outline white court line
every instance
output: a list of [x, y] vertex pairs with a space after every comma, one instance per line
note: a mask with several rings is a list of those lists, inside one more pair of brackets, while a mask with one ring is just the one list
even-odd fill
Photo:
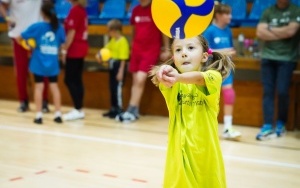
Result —
[[[148, 144], [144, 144], [135, 142], [120, 140], [95, 137], [78, 135], [53, 131], [42, 130], [30, 128], [23, 128], [11, 126], [8, 126], [0, 125], [0, 129], [5, 130], [9, 130], [13, 131], [30, 133], [37, 134], [55, 136], [59, 137], [70, 138], [79, 140], [83, 140], [97, 142], [112, 144], [120, 145], [124, 145], [133, 147], [137, 147], [147, 149], [159, 150], [166, 151], [166, 147]], [[283, 167], [300, 169], [300, 164], [295, 164], [280, 162], [265, 160], [240, 157], [228, 155], [224, 155], [224, 159], [225, 158], [232, 160], [236, 160], [240, 161], [247, 162], [262, 164], [266, 165], [279, 166]]]

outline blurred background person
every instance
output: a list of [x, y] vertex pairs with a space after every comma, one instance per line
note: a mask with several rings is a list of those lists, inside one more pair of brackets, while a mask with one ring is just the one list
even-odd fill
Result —
[[85, 8], [86, 4], [86, 0], [68, 0], [71, 2], [72, 6], [69, 13], [64, 21], [64, 25], [66, 34], [66, 40], [65, 47], [62, 51], [63, 54], [66, 54], [65, 67], [65, 76], [64, 81], [68, 89], [73, 102], [74, 108], [69, 112], [63, 115], [63, 119], [67, 121], [72, 120], [81, 119], [85, 117], [85, 114], [82, 109], [83, 108], [84, 92], [84, 86], [82, 78], [83, 71], [84, 65], [84, 59], [88, 52], [88, 20], [87, 13]]
[[[109, 50], [111, 57], [108, 62], [109, 74], [109, 82], [110, 98], [110, 102], [111, 106], [109, 111], [103, 114], [104, 117], [114, 118], [122, 112], [123, 105], [122, 94], [122, 88], [124, 83], [124, 79], [126, 72], [126, 62], [128, 61], [130, 52], [129, 45], [127, 38], [123, 35], [122, 30], [122, 25], [121, 21], [116, 19], [112, 19], [107, 23], [108, 33], [110, 39], [108, 43], [103, 47]], [[99, 63], [104, 63], [102, 57], [101, 59], [101, 54], [97, 53], [96, 58]]]
[[[232, 17], [231, 14], [231, 7], [227, 5], [216, 2], [214, 9], [214, 15], [212, 24], [206, 29], [203, 35], [207, 40], [211, 49], [216, 52], [226, 53], [231, 56], [236, 54], [233, 44], [233, 39], [231, 30], [229, 26]], [[234, 75], [232, 70], [229, 76], [223, 80], [222, 85], [222, 93], [224, 105], [223, 110], [224, 115], [223, 119], [224, 125], [222, 137], [226, 139], [235, 139], [240, 137], [241, 133], [233, 128], [232, 122], [233, 116], [233, 111], [235, 99], [235, 92], [233, 86]]]
[[134, 121], [138, 119], [140, 115], [139, 108], [145, 85], [148, 76], [148, 72], [152, 66], [158, 63], [160, 58], [164, 60], [171, 56], [169, 48], [169, 38], [163, 35], [156, 26], [152, 18], [151, 9], [151, 0], [139, 0], [139, 4], [133, 9], [131, 17], [130, 22], [133, 28], [133, 35], [131, 51], [129, 67], [129, 70], [132, 74], [132, 80], [131, 93], [130, 97], [129, 104], [126, 111], [116, 116], [116, 120], [121, 122], [128, 123]]
[[[298, 51], [300, 36], [300, 8], [295, 5], [290, 3], [290, 0], [277, 0], [276, 4], [266, 9], [263, 13], [257, 26], [256, 34], [258, 38], [264, 42], [261, 54], [261, 76], [263, 88], [263, 124], [260, 131], [255, 138], [258, 140], [265, 140], [276, 136], [281, 137], [285, 132], [285, 125], [287, 121], [289, 104], [289, 89], [293, 72], [299, 59], [298, 55]], [[273, 128], [275, 103], [275, 90], [277, 94], [277, 113], [275, 131]]]
[[[20, 112], [25, 112], [29, 110], [29, 98], [27, 90], [27, 86], [29, 75], [28, 69], [30, 54], [30, 52], [24, 48], [16, 41], [16, 37], [20, 36], [20, 33], [28, 27], [28, 26], [41, 20], [40, 11], [42, 0], [19, 1], [15, 0], [0, 0], [0, 11], [2, 15], [5, 19], [8, 25], [8, 36], [12, 39], [14, 63], [16, 76], [18, 95], [20, 103], [18, 110]], [[44, 83], [45, 85], [43, 93], [43, 112], [49, 112], [48, 103], [48, 80], [44, 78]]]

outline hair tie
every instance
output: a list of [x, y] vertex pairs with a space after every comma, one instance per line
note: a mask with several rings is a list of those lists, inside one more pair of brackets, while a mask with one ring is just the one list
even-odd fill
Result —
[[209, 55], [211, 55], [213, 51], [212, 50], [210, 47], [207, 52], [208, 52]]

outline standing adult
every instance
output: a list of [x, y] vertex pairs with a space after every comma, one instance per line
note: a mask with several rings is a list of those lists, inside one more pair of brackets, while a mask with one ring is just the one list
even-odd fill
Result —
[[63, 119], [67, 121], [72, 120], [81, 119], [85, 117], [83, 110], [84, 88], [82, 77], [84, 64], [84, 58], [88, 52], [88, 18], [87, 13], [85, 9], [86, 4], [86, 0], [68, 0], [71, 2], [72, 6], [69, 13], [64, 22], [66, 37], [65, 49], [62, 50], [62, 53], [66, 54], [65, 67], [65, 78], [64, 80], [72, 99], [74, 105], [74, 109], [67, 113], [63, 115]]
[[[17, 42], [16, 37], [20, 36], [20, 33], [24, 30], [30, 25], [41, 20], [40, 11], [42, 0], [19, 1], [13, 0], [0, 0], [0, 11], [7, 23], [9, 28], [8, 36], [12, 39], [13, 50], [14, 62], [17, 84], [18, 95], [20, 103], [20, 107], [18, 109], [19, 112], [25, 112], [29, 110], [29, 98], [27, 90], [27, 84], [29, 72], [28, 71], [30, 52], [24, 48]], [[45, 86], [43, 93], [43, 112], [49, 112], [47, 101], [48, 95], [48, 80], [44, 79]]]
[[[258, 38], [264, 42], [262, 50], [261, 71], [262, 75], [263, 95], [263, 125], [260, 132], [256, 136], [256, 140], [264, 140], [276, 135], [274, 133], [279, 137], [285, 133], [285, 125], [287, 121], [289, 102], [289, 88], [294, 68], [295, 69], [298, 56], [298, 48], [300, 36], [299, 28], [300, 26], [300, 8], [290, 3], [290, 0], [277, 0], [275, 5], [268, 8], [264, 11], [257, 27], [256, 33]], [[275, 91], [277, 91], [277, 105], [278, 109], [276, 118], [276, 126], [273, 130]]]

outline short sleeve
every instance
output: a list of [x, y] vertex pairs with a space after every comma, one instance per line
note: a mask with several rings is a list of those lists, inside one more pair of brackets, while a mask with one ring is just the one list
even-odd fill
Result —
[[65, 25], [66, 29], [70, 30], [71, 29], [76, 29], [78, 24], [77, 22], [78, 22], [77, 14], [75, 10], [74, 12], [75, 9], [71, 9], [69, 14], [66, 20]]
[[118, 56], [119, 56], [118, 58], [122, 60], [125, 60], [129, 59], [129, 45], [127, 39], [124, 37], [122, 37], [120, 43], [120, 50]]
[[21, 33], [21, 37], [25, 39], [34, 38], [36, 38], [38, 36], [38, 32], [41, 30], [37, 29], [40, 27], [40, 23], [37, 23], [30, 25], [28, 28]]
[[219, 95], [222, 81], [222, 77], [220, 73], [217, 71], [213, 70], [209, 70], [209, 71], [202, 72], [202, 73], [204, 77], [205, 82], [207, 90], [210, 96], [215, 94]]

